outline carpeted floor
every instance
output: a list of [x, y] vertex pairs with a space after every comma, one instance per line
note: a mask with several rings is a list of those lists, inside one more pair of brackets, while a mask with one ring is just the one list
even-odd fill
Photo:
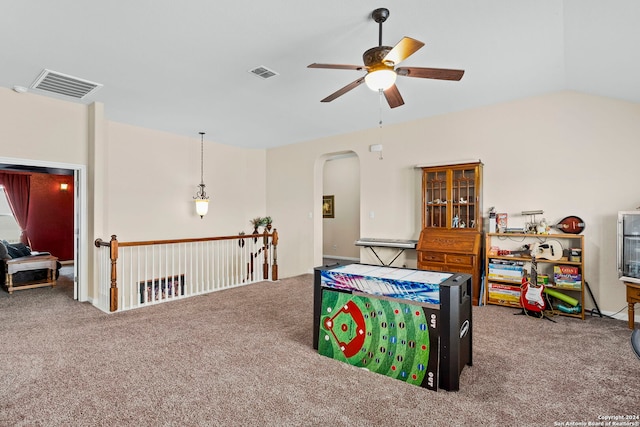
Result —
[[19, 291], [10, 296], [0, 290], [0, 426], [282, 426], [416, 426], [429, 425], [554, 426], [585, 425], [607, 420], [608, 416], [640, 417], [640, 360], [633, 354], [627, 322], [591, 317], [584, 321], [562, 317], [553, 322], [513, 315], [514, 310], [498, 306], [474, 307], [474, 366], [463, 369], [460, 392], [430, 391], [319, 356], [312, 348], [312, 275], [261, 283], [116, 314], [105, 314], [88, 304], [72, 301], [72, 284], [63, 276], [58, 287]]

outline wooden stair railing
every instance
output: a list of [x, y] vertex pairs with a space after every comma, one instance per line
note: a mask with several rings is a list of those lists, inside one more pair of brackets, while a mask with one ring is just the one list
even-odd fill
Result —
[[[262, 237], [263, 241], [263, 245], [256, 254], [252, 253], [250, 257], [250, 261], [247, 265], [247, 276], [253, 281], [254, 264], [253, 260], [258, 258], [260, 252], [263, 252], [263, 279], [269, 278], [269, 247], [273, 246], [271, 277], [272, 282], [278, 280], [277, 247], [279, 237], [276, 228], [270, 234], [266, 228], [263, 233], [259, 234], [197, 238], [146, 241], [130, 242], [118, 242], [116, 235], [112, 235], [109, 243], [99, 238], [95, 240], [94, 244], [97, 248], [104, 247], [110, 248], [110, 254], [109, 254], [111, 266], [110, 273], [110, 290], [109, 294], [110, 302], [110, 311], [114, 312], [118, 310], [118, 294], [117, 273], [118, 247], [135, 246], [142, 246], [168, 244], [203, 242], [221, 240], [241, 240], [253, 238], [256, 239]], [[271, 238], [271, 244], [269, 244], [269, 238]]]

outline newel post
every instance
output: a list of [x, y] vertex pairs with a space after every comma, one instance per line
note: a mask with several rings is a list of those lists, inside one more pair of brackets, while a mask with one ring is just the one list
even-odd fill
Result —
[[277, 282], [278, 278], [278, 273], [277, 256], [278, 234], [277, 229], [274, 229], [272, 236], [273, 254], [272, 275], [272, 280]]
[[263, 245], [264, 251], [263, 272], [263, 280], [267, 280], [269, 275], [268, 260], [269, 235], [267, 230], [265, 226], [265, 228], [263, 232]]
[[118, 242], [115, 234], [111, 236], [110, 247], [111, 273], [110, 276], [111, 283], [110, 292], [110, 311], [114, 312], [118, 310], [118, 299], [117, 276], [117, 271], [118, 247]]

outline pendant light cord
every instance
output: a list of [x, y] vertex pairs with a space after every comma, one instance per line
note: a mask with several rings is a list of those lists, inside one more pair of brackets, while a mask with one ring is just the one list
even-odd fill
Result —
[[204, 132], [200, 132], [201, 138], [201, 185], [204, 185], [203, 176], [203, 140]]

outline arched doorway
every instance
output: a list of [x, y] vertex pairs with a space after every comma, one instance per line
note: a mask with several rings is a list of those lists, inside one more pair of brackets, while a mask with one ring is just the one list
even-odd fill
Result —
[[[323, 264], [358, 262], [360, 249], [353, 243], [360, 238], [360, 169], [359, 158], [355, 152], [350, 152], [334, 153], [323, 156], [322, 172], [320, 176], [323, 202], [321, 208], [322, 234], [322, 243], [321, 247]], [[325, 211], [329, 202], [329, 212]]]

